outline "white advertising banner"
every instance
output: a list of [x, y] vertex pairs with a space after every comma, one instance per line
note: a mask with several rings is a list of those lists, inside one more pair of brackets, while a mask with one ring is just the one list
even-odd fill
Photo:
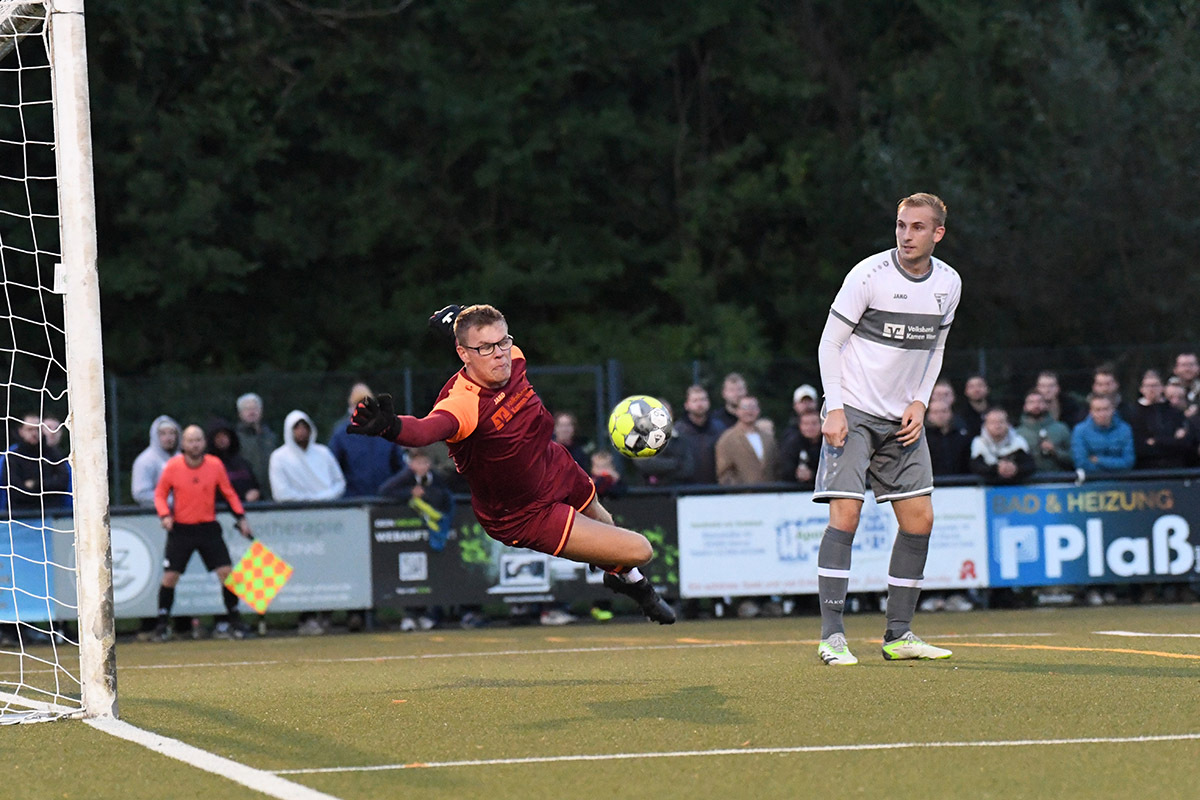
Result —
[[[828, 505], [813, 503], [811, 493], [751, 494], [684, 496], [678, 502], [680, 592], [682, 597], [709, 597], [817, 594], [817, 556], [822, 535], [828, 523]], [[923, 587], [930, 589], [982, 587], [987, 583], [987, 546], [984, 490], [974, 487], [939, 488], [933, 495], [935, 522]], [[849, 591], [886, 591], [888, 566], [897, 524], [890, 504], [878, 504], [868, 492], [855, 538]]]

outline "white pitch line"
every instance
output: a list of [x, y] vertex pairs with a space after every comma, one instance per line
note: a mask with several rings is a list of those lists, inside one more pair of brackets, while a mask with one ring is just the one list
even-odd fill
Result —
[[1115, 630], [1113, 631], [1095, 631], [1094, 634], [1101, 635], [1142, 638], [1200, 638], [1200, 633], [1162, 633], [1144, 632], [1122, 631]]
[[[337, 658], [317, 658], [278, 660], [262, 660], [235, 662], [198, 662], [174, 664], [121, 665], [122, 671], [133, 670], [181, 669], [194, 668], [223, 668], [245, 666], [267, 666], [278, 665], [388, 662], [507, 656], [540, 656], [560, 654], [578, 654], [703, 649], [760, 646], [804, 646], [816, 644], [818, 640], [814, 638], [798, 640], [766, 640], [762, 641], [742, 640], [723, 642], [697, 642], [656, 645], [631, 645], [598, 647], [546, 648], [518, 650], [476, 651], [366, 656]], [[1006, 638], [1051, 637], [1053, 633], [983, 633], [979, 634], [951, 634], [935, 638]], [[878, 639], [865, 638], [860, 641], [878, 641]]]
[[181, 761], [191, 766], [220, 776], [280, 800], [339, 800], [335, 797], [285, 779], [273, 772], [257, 769], [203, 750], [174, 739], [147, 731], [113, 718], [85, 719], [88, 725], [103, 732], [134, 743], [161, 754]]
[[407, 769], [538, 764], [550, 763], [720, 756], [763, 755], [913, 749], [967, 748], [1140, 743], [1200, 740], [1200, 732], [1187, 734], [1063, 739], [939, 742], [901, 742], [851, 745], [821, 745], [786, 747], [739, 748], [704, 750], [601, 754], [588, 754], [501, 759], [490, 759], [348, 767], [336, 767], [278, 770], [276, 774], [316, 774], [383, 771]]

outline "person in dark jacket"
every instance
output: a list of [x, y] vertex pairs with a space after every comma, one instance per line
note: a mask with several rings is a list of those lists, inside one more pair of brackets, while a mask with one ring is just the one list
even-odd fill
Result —
[[1187, 466], [1187, 460], [1195, 446], [1185, 415], [1166, 401], [1164, 393], [1164, 384], [1158, 370], [1145, 371], [1139, 387], [1140, 397], [1136, 404], [1131, 406], [1129, 423], [1133, 431], [1136, 461], [1135, 469], [1158, 469], [1181, 468]]
[[216, 420], [210, 424], [207, 432], [208, 452], [218, 458], [224, 465], [234, 491], [243, 502], [255, 502], [262, 499], [262, 492], [251, 463], [240, 454], [240, 440], [233, 424], [225, 420]]
[[687, 389], [684, 406], [685, 415], [675, 420], [674, 429], [680, 435], [677, 444], [685, 446], [690, 450], [692, 467], [690, 482], [698, 484], [717, 484], [715, 453], [715, 444], [727, 427], [710, 414], [711, 405], [708, 391], [701, 385], [692, 385]]
[[969, 466], [971, 441], [961, 421], [956, 421], [949, 404], [943, 400], [931, 399], [925, 418], [925, 436], [929, 448], [933, 475], [963, 475], [970, 474]]

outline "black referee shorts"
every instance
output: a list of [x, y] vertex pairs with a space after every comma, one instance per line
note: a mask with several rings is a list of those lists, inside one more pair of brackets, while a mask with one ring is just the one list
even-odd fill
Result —
[[164, 570], [184, 573], [193, 552], [199, 552], [207, 570], [212, 571], [224, 566], [231, 566], [231, 556], [223, 539], [220, 524], [213, 521], [199, 524], [187, 524], [175, 523], [172, 530], [167, 534], [164, 563]]

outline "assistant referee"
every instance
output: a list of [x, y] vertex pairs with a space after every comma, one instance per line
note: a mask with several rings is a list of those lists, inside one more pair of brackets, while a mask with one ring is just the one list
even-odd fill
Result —
[[[244, 537], [252, 538], [251, 528], [245, 517], [244, 507], [233, 489], [224, 466], [216, 456], [205, 454], [206, 440], [203, 430], [198, 425], [189, 425], [182, 433], [182, 452], [167, 461], [155, 490], [155, 506], [163, 527], [167, 532], [162, 583], [159, 591], [158, 616], [155, 638], [163, 642], [170, 637], [170, 617], [176, 586], [193, 552], [199, 552], [206, 568], [216, 574], [221, 583], [226, 616], [215, 627], [214, 636], [228, 638], [245, 636], [237, 607], [238, 599], [223, 583], [231, 570], [231, 558], [215, 516], [216, 491], [220, 491], [227, 501], [237, 520], [237, 527]], [[173, 510], [167, 499], [173, 495]]]

